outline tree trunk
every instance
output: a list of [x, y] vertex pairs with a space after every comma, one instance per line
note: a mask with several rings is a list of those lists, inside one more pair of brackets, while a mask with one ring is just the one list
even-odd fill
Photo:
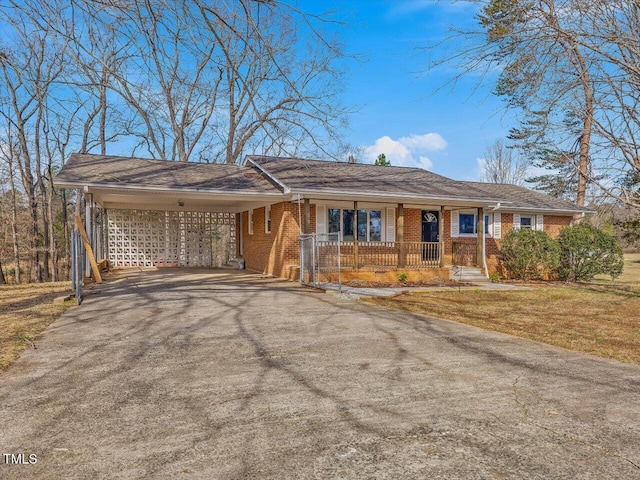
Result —
[[11, 191], [11, 225], [13, 245], [14, 263], [14, 280], [16, 284], [21, 284], [21, 273], [20, 271], [21, 267], [20, 258], [19, 241], [17, 227], [17, 210], [16, 193], [12, 162], [10, 159], [9, 168], [9, 175]]

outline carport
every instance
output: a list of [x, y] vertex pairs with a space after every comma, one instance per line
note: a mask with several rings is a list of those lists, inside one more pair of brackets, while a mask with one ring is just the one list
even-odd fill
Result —
[[[243, 250], [239, 212], [281, 201], [282, 191], [252, 168], [234, 165], [183, 163], [122, 157], [73, 154], [56, 177], [55, 183], [58, 188], [76, 189], [84, 201], [84, 223], [88, 238], [96, 257], [108, 259], [112, 266], [125, 267], [177, 266], [184, 267], [218, 267], [241, 255]], [[85, 267], [89, 275], [88, 261]]]

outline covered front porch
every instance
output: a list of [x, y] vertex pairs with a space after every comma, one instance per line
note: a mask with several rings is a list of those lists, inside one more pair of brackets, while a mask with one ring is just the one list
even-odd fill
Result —
[[[310, 200], [305, 200], [304, 210], [303, 234], [316, 234], [316, 241], [319, 251], [329, 252], [335, 263], [339, 260], [342, 269], [362, 270], [397, 269], [422, 269], [458, 266], [484, 268], [486, 249], [486, 234], [493, 224], [476, 220], [486, 218], [485, 209], [454, 206], [417, 205], [400, 203], [372, 208], [362, 202], [352, 201], [353, 208], [332, 209], [329, 202], [324, 206], [315, 206], [315, 230], [311, 221]], [[382, 212], [382, 235], [378, 229], [375, 241], [369, 225], [363, 225], [362, 219], [372, 219], [375, 209]], [[473, 234], [459, 235], [462, 210], [476, 219]], [[332, 211], [344, 214], [332, 232], [331, 225]], [[325, 224], [324, 217], [329, 219]]]
[[[303, 233], [300, 238], [300, 275], [303, 283], [316, 283], [355, 280], [370, 282], [397, 282], [400, 277], [419, 282], [453, 278], [457, 279], [461, 271], [472, 274], [476, 280], [487, 277], [484, 256], [486, 251], [485, 222], [476, 222], [474, 235], [454, 236], [454, 232], [460, 229], [459, 225], [451, 225], [460, 222], [461, 212], [482, 219], [485, 215], [484, 208], [406, 204], [384, 205], [373, 207], [361, 202], [352, 202], [348, 209], [343, 203], [338, 231], [318, 228], [326, 216], [331, 224], [332, 212], [332, 203], [328, 202], [326, 207], [315, 207], [315, 223], [308, 214], [304, 216], [303, 230], [310, 233]], [[375, 210], [382, 211], [382, 241], [371, 241], [371, 231], [366, 231], [358, 217], [371, 219]], [[309, 202], [305, 202], [303, 212], [312, 212]]]

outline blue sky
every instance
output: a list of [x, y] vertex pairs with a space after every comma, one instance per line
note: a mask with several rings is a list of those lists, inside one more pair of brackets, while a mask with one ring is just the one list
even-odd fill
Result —
[[[479, 165], [487, 145], [498, 139], [504, 139], [514, 122], [512, 116], [505, 113], [502, 100], [492, 95], [493, 79], [487, 78], [478, 86], [479, 76], [464, 77], [455, 87], [445, 86], [439, 90], [456, 72], [451, 68], [441, 68], [421, 74], [427, 68], [427, 54], [417, 48], [445, 37], [449, 25], [475, 25], [474, 12], [469, 2], [456, 2], [425, 0], [353, 0], [332, 4], [346, 16], [349, 25], [341, 31], [347, 52], [360, 55], [363, 60], [350, 66], [344, 97], [346, 103], [360, 106], [359, 111], [350, 117], [350, 127], [345, 136], [350, 144], [365, 148], [365, 161], [373, 161], [379, 153], [385, 153], [394, 165], [419, 166], [449, 177], [465, 180], [479, 180], [482, 173]], [[327, 8], [331, 3], [318, 0], [301, 0], [300, 7], [314, 10]]]

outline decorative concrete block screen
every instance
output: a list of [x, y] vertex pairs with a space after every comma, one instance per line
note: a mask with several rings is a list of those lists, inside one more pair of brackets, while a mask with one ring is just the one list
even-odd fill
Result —
[[235, 214], [218, 212], [191, 212], [124, 210], [110, 209], [107, 214], [109, 258], [112, 265], [121, 267], [180, 266], [215, 267], [227, 263], [235, 254]]

